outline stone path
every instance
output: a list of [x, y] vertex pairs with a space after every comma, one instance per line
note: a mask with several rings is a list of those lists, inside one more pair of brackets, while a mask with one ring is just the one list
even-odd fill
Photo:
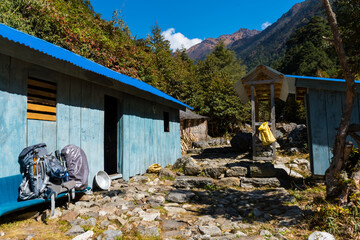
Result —
[[[116, 236], [131, 235], [135, 233], [146, 236], [161, 236], [162, 239], [287, 239], [281, 234], [287, 231], [287, 227], [296, 223], [303, 216], [303, 212], [299, 207], [289, 204], [295, 199], [283, 188], [277, 188], [261, 190], [244, 190], [232, 188], [214, 189], [189, 188], [183, 189], [175, 188], [173, 181], [156, 178], [151, 181], [147, 176], [136, 176], [128, 182], [120, 180], [114, 181], [110, 191], [83, 196], [81, 200], [69, 206], [68, 210], [58, 210], [59, 218], [68, 222], [73, 227], [65, 234], [75, 236], [86, 233], [84, 229], [90, 229], [96, 227], [105, 231], [96, 238], [101, 239], [115, 239]], [[275, 226], [272, 232], [260, 230], [263, 223], [269, 223]], [[205, 177], [192, 177], [192, 183], [204, 181]]]
[[[82, 196], [79, 201], [69, 204], [67, 209], [58, 206], [54, 217], [68, 224], [65, 235], [71, 239], [118, 239], [122, 238], [130, 239], [145, 235], [151, 239], [217, 239], [221, 240], [234, 239], [254, 240], [259, 239], [285, 239], [291, 228], [303, 218], [304, 212], [301, 208], [293, 204], [294, 198], [281, 184], [276, 176], [287, 173], [267, 164], [255, 164], [248, 160], [230, 155], [221, 158], [204, 156], [195, 159], [188, 157], [181, 158], [174, 164], [174, 168], [182, 171], [166, 168], [162, 169], [159, 175], [149, 174], [142, 176], [135, 176], [127, 182], [121, 179], [112, 181], [112, 185], [109, 191], [103, 192], [96, 192]], [[36, 233], [30, 233], [30, 238], [36, 239]], [[253, 188], [267, 186], [267, 188]]]

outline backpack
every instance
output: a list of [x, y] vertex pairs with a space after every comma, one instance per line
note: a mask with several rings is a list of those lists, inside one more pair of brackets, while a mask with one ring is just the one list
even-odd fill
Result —
[[66, 168], [56, 157], [52, 155], [47, 151], [45, 143], [41, 143], [26, 148], [21, 152], [18, 159], [20, 166], [20, 170], [23, 176], [23, 179], [20, 185], [19, 190], [19, 200], [27, 200], [36, 198], [47, 197], [48, 193], [48, 187], [51, 183], [56, 184], [61, 184], [65, 181], [67, 174]]
[[74, 180], [76, 183], [75, 189], [78, 190], [83, 190], [87, 188], [88, 184], [89, 168], [87, 160], [85, 153], [81, 148], [71, 144], [66, 146], [61, 150], [61, 155], [66, 162], [67, 168], [68, 168], [69, 180]]

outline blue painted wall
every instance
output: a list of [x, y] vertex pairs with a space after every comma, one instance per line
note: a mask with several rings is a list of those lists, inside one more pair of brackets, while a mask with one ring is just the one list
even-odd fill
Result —
[[0, 159], [1, 163], [0, 168], [0, 177], [11, 175], [19, 173], [19, 165], [17, 161], [18, 156], [21, 151], [26, 145], [26, 88], [24, 80], [25, 72], [23, 68], [21, 67], [20, 62], [0, 54]]
[[[44, 141], [48, 146], [48, 150], [53, 152], [57, 149], [61, 149], [68, 144], [73, 144], [81, 147], [87, 155], [90, 171], [89, 181], [91, 185], [96, 172], [104, 169], [104, 96], [109, 95], [117, 98], [119, 102], [118, 143], [118, 169], [125, 179], [145, 172], [149, 165], [157, 162], [163, 166], [171, 164], [181, 155], [179, 113], [178, 109], [173, 108], [124, 93], [119, 90], [109, 88], [71, 77], [39, 67], [0, 54], [0, 163], [0, 177], [18, 174], [19, 170], [17, 158], [23, 148]], [[26, 89], [27, 79], [30, 76], [57, 83], [57, 122], [26, 120], [26, 106], [27, 102]], [[164, 132], [163, 114], [164, 110], [170, 113], [170, 132]]]
[[[311, 88], [308, 91], [307, 101], [308, 123], [311, 146], [311, 160], [312, 170], [315, 175], [324, 175], [331, 162], [333, 146], [337, 131], [336, 130], [339, 126], [343, 109], [345, 102], [345, 92], [341, 91], [334, 91]], [[351, 119], [351, 123], [360, 123], [360, 113], [359, 104], [360, 98], [357, 93]], [[349, 137], [348, 141], [356, 142]]]
[[[123, 141], [120, 140], [120, 146], [123, 152], [123, 161], [118, 162], [123, 162], [122, 171], [124, 178], [126, 179], [137, 174], [144, 173], [149, 166], [154, 163], [158, 163], [162, 166], [173, 164], [177, 157], [181, 157], [180, 136], [179, 111], [174, 109], [125, 94], [123, 100], [123, 115], [121, 119], [121, 131]], [[170, 132], [164, 132], [164, 126], [163, 115], [164, 111], [170, 113]]]

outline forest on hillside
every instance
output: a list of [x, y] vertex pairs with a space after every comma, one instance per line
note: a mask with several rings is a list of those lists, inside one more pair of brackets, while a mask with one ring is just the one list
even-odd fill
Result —
[[[112, 21], [103, 20], [100, 14], [96, 13], [88, 0], [3, 0], [0, 4], [0, 22], [14, 28], [55, 44], [94, 61], [116, 71], [141, 80], [159, 89], [193, 107], [196, 113], [210, 117], [210, 135], [217, 136], [234, 132], [240, 125], [250, 121], [250, 110], [249, 105], [242, 105], [232, 85], [250, 70], [243, 63], [235, 54], [220, 43], [210, 55], [204, 60], [196, 63], [187, 56], [185, 49], [172, 52], [169, 42], [161, 35], [162, 31], [156, 23], [152, 28], [151, 34], [144, 39], [138, 39], [132, 35], [129, 28], [122, 18], [120, 12], [114, 12]], [[285, 57], [279, 57], [271, 67], [287, 74], [342, 78], [342, 75], [334, 48], [331, 42], [331, 32], [325, 17], [318, 16], [313, 18], [305, 25], [297, 29], [286, 44]], [[360, 73], [360, 5], [357, 0], [337, 0], [334, 4], [345, 46], [353, 72], [358, 78]], [[302, 104], [291, 97], [287, 104], [278, 103], [276, 115], [283, 115], [285, 121], [304, 122], [304, 115], [301, 109]], [[294, 114], [294, 108], [301, 110]], [[262, 107], [266, 108], [266, 102]]]

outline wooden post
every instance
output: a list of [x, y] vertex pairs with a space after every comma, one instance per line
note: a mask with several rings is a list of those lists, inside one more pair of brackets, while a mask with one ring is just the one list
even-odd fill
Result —
[[252, 127], [252, 146], [253, 158], [256, 157], [256, 146], [255, 142], [256, 134], [256, 128], [255, 121], [256, 123], [255, 112], [256, 107], [255, 98], [255, 89], [254, 85], [251, 85], [251, 109]]
[[[274, 90], [274, 86], [273, 82], [270, 86], [271, 94], [271, 126], [271, 130], [275, 137], [276, 128], [275, 117], [275, 101]], [[275, 142], [273, 143], [272, 144], [272, 160], [276, 160], [276, 142]]]
[[256, 122], [260, 122], [259, 113], [259, 101], [257, 95], [255, 98], [255, 120]]

